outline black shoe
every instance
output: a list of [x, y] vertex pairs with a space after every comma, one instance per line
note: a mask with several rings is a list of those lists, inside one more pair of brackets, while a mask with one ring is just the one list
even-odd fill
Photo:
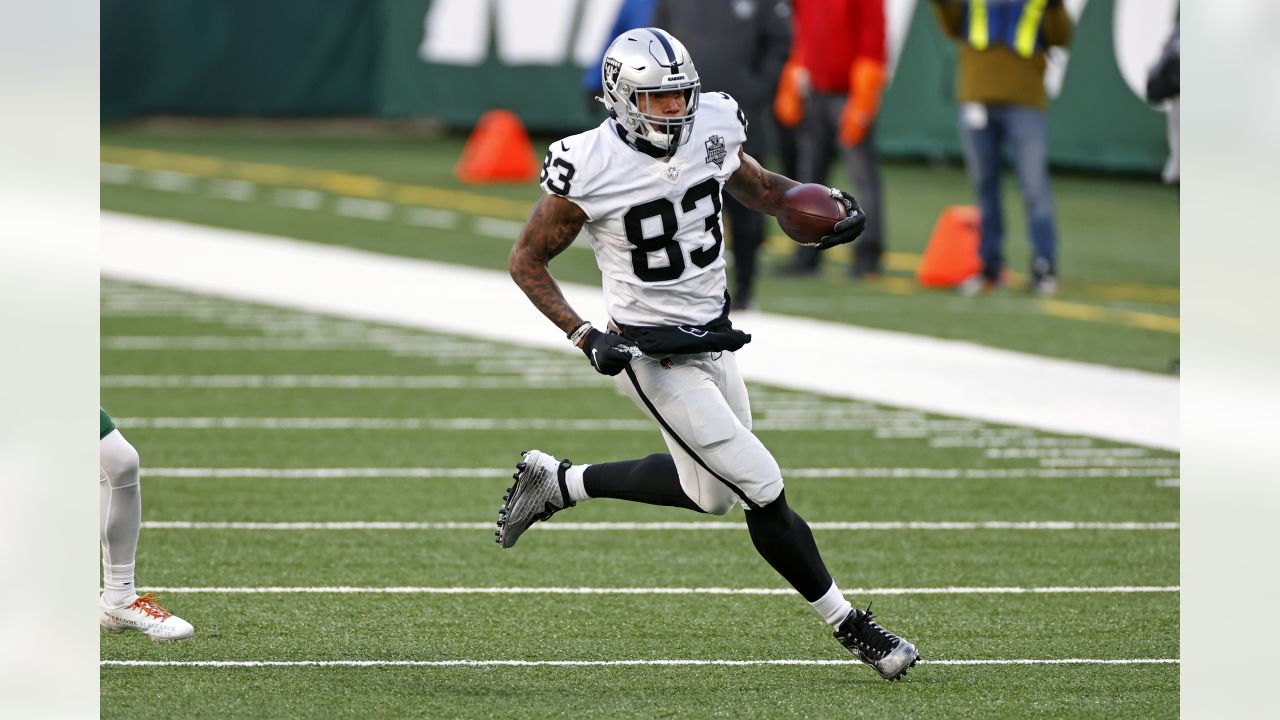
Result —
[[865, 611], [854, 608], [834, 633], [834, 637], [864, 663], [872, 666], [886, 680], [895, 681], [906, 675], [907, 669], [918, 663], [919, 655], [914, 645], [883, 628], [875, 622], [869, 608]]

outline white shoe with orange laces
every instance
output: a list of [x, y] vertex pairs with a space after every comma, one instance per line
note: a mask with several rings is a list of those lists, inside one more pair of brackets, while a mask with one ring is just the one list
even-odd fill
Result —
[[108, 607], [100, 601], [101, 609], [100, 624], [106, 632], [118, 633], [128, 630], [137, 630], [157, 641], [168, 641], [185, 639], [193, 636], [194, 628], [190, 623], [170, 613], [160, 606], [154, 596], [148, 593], [136, 598], [131, 604], [120, 607]]

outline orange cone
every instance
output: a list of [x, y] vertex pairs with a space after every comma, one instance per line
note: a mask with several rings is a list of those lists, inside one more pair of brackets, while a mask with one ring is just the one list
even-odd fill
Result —
[[918, 282], [925, 287], [953, 287], [982, 270], [982, 264], [979, 252], [980, 230], [980, 212], [976, 206], [956, 205], [944, 209], [935, 226], [916, 273]]
[[491, 110], [482, 115], [466, 144], [455, 168], [455, 177], [467, 183], [512, 182], [526, 182], [538, 177], [539, 167], [530, 139], [517, 115], [507, 110]]

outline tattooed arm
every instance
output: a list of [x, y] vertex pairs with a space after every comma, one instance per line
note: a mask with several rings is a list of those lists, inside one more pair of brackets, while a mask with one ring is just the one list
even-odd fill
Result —
[[578, 205], [559, 196], [545, 195], [534, 205], [529, 219], [509, 255], [509, 271], [513, 279], [538, 309], [559, 328], [567, 334], [583, 323], [583, 319], [572, 309], [547, 268], [549, 261], [570, 245], [588, 218]]
[[775, 214], [784, 193], [799, 183], [782, 175], [766, 170], [752, 157], [739, 149], [740, 167], [730, 176], [725, 189], [736, 199], [748, 208], [771, 215]]
[[[799, 182], [765, 169], [754, 159], [739, 148], [740, 167], [729, 178], [726, 187], [730, 194], [748, 208], [775, 216], [781, 207], [783, 195]], [[865, 213], [858, 205], [856, 199], [845, 191], [829, 188], [830, 195], [845, 208], [846, 217], [834, 225], [830, 234], [823, 236], [816, 246], [820, 251], [855, 240], [863, 231], [867, 221]]]

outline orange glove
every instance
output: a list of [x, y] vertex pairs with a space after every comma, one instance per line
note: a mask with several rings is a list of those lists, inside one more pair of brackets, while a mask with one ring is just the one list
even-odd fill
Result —
[[789, 60], [784, 66], [780, 76], [774, 102], [774, 114], [778, 121], [783, 127], [792, 128], [799, 124], [804, 115], [803, 96], [808, 85], [807, 71], [799, 61]]
[[883, 63], [865, 58], [855, 59], [850, 71], [849, 94], [840, 118], [839, 141], [843, 146], [850, 147], [858, 144], [863, 140], [869, 127], [874, 121], [878, 112], [885, 80], [885, 71]]

